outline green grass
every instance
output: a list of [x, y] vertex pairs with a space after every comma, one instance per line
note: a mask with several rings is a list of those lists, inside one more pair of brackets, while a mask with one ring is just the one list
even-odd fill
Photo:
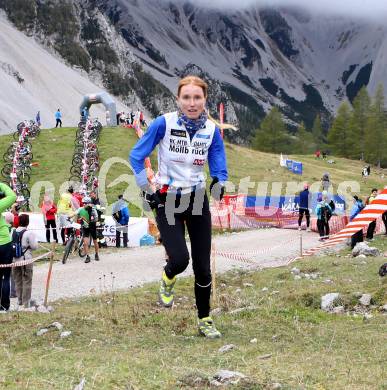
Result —
[[[374, 390], [387, 388], [385, 372], [387, 317], [378, 311], [378, 306], [387, 303], [386, 278], [380, 279], [376, 273], [384, 258], [353, 259], [344, 256], [349, 251], [343, 251], [341, 257], [332, 256], [309, 258], [287, 267], [256, 272], [236, 271], [217, 276], [218, 305], [222, 310], [215, 322], [224, 335], [223, 339], [211, 341], [198, 337], [196, 332], [192, 278], [179, 279], [176, 288], [178, 305], [172, 310], [162, 309], [156, 304], [157, 284], [151, 284], [124, 293], [114, 294], [111, 290], [112, 276], [107, 277], [103, 294], [75, 301], [61, 301], [54, 305], [55, 311], [49, 315], [15, 312], [0, 316], [1, 355], [0, 389], [72, 389], [82, 378], [86, 378], [86, 389], [193, 389], [195, 378], [202, 377], [196, 388], [210, 388], [208, 380], [219, 368], [240, 371], [249, 379], [232, 389], [270, 389], [271, 383], [280, 382], [284, 389], [329, 389]], [[374, 317], [364, 321], [363, 316], [327, 314], [318, 308], [321, 295], [330, 292], [339, 292], [348, 311], [352, 311], [356, 302], [352, 294], [359, 291], [372, 294], [375, 306], [371, 311]], [[36, 331], [57, 320], [73, 335], [61, 340], [55, 329], [40, 337], [36, 336]], [[305, 272], [318, 272], [322, 275], [316, 280], [295, 280], [289, 271], [295, 265]], [[217, 351], [220, 347], [232, 343], [237, 348], [222, 355]], [[386, 238], [379, 238], [374, 244], [387, 251]], [[238, 313], [231, 313], [236, 308], [250, 308]], [[332, 284], [323, 283], [325, 279], [333, 280]], [[259, 341], [254, 344], [249, 342], [253, 337]], [[243, 283], [251, 283], [254, 287], [245, 287]], [[259, 358], [268, 354], [268, 359]]]
[[[320, 180], [324, 172], [329, 171], [336, 192], [338, 184], [344, 181], [358, 181], [360, 185], [360, 194], [364, 196], [368, 195], [373, 187], [382, 188], [386, 183], [387, 170], [378, 170], [372, 166], [372, 175], [366, 182], [361, 181], [362, 162], [338, 158], [334, 158], [337, 164], [331, 165], [322, 160], [317, 160], [312, 156], [298, 156], [289, 156], [304, 163], [304, 173], [302, 177], [293, 174], [279, 166], [279, 159], [277, 155], [261, 152], [231, 144], [226, 144], [226, 150], [228, 162], [229, 179], [235, 186], [234, 191], [238, 192], [240, 179], [250, 176], [250, 181], [255, 183], [253, 187], [248, 189], [250, 194], [256, 194], [258, 182], [269, 182], [267, 190], [271, 194], [271, 182], [284, 182], [280, 190], [282, 194], [286, 193], [287, 187], [287, 182], [296, 182], [300, 185], [305, 181], [312, 183]], [[39, 167], [34, 167], [31, 179], [30, 188], [38, 181], [45, 181], [53, 183], [55, 187], [55, 199], [59, 198], [59, 188], [69, 177], [75, 134], [75, 128], [59, 128], [57, 129], [46, 129], [42, 131], [38, 138], [32, 141], [34, 161], [39, 163]], [[127, 161], [129, 151], [138, 139], [133, 130], [120, 127], [111, 128], [105, 127], [102, 132], [99, 144], [101, 163], [112, 157], [119, 157], [123, 162]], [[133, 181], [128, 184], [123, 176], [121, 182], [115, 182], [120, 176], [130, 173], [126, 163], [119, 162], [114, 164], [107, 174], [107, 185], [106, 194], [109, 204], [116, 200], [117, 195], [128, 190], [130, 200], [138, 199], [138, 190]], [[0, 157], [5, 152], [11, 140], [11, 136], [0, 136]], [[140, 210], [131, 204], [131, 210], [133, 217], [140, 214]], [[156, 167], [156, 155], [155, 152], [152, 156], [152, 165]], [[44, 192], [42, 188], [39, 193], [41, 198]], [[384, 174], [384, 178], [380, 175]]]
[[[289, 158], [303, 163], [303, 176], [293, 174], [285, 168], [279, 166], [279, 156], [275, 154], [261, 152], [231, 144], [226, 144], [226, 148], [230, 179], [233, 183], [238, 184], [241, 178], [250, 176], [251, 182], [255, 182], [254, 188], [249, 189], [249, 194], [255, 194], [257, 190], [257, 182], [283, 182], [282, 194], [286, 193], [287, 182], [309, 183], [320, 182], [321, 178], [325, 172], [329, 172], [335, 193], [339, 184], [345, 181], [359, 181], [360, 189], [359, 195], [366, 196], [370, 194], [372, 188], [382, 188], [386, 185], [387, 169], [378, 169], [375, 167], [371, 167], [372, 174], [367, 180], [363, 181], [361, 177], [361, 171], [365, 163], [360, 161], [351, 160], [342, 158], [330, 157], [328, 159], [334, 159], [335, 164], [328, 164], [326, 160], [318, 159], [311, 155], [290, 155]], [[272, 190], [269, 184], [268, 191]]]

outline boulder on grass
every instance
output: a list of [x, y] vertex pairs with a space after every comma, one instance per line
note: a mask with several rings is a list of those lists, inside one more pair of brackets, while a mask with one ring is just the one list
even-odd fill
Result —
[[359, 244], [358, 242], [354, 248], [353, 247], [352, 254], [355, 258], [356, 257], [360, 255], [370, 256], [377, 257], [375, 256], [380, 256], [380, 252], [378, 248], [373, 247], [369, 247], [367, 243], [365, 242], [360, 242]]

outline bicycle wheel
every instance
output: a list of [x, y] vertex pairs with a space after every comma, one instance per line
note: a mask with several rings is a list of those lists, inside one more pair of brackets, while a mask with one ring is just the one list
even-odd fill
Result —
[[72, 165], [76, 166], [77, 165], [82, 164], [82, 159], [83, 155], [82, 157], [81, 155], [77, 153], [78, 154], [74, 154], [72, 161]]
[[68, 181], [71, 182], [79, 183], [81, 182], [81, 178], [80, 175], [71, 175]]
[[10, 154], [14, 154], [16, 150], [16, 148], [13, 144], [11, 145], [7, 148], [7, 153]]
[[[86, 253], [84, 251], [84, 240], [83, 232], [79, 238], [78, 237], [79, 242], [78, 251], [79, 256], [82, 258], [86, 256]], [[90, 249], [91, 240], [89, 240], [89, 247]]]
[[10, 173], [8, 171], [2, 170], [1, 173], [2, 177], [8, 181], [10, 178]]
[[64, 255], [63, 253], [62, 263], [64, 264], [66, 263], [69, 256], [72, 250], [74, 243], [75, 240], [73, 236], [69, 238], [65, 246]]
[[86, 256], [86, 253], [84, 251], [84, 247], [83, 240], [82, 240], [79, 245], [78, 252], [79, 256], [82, 258]]
[[20, 192], [21, 194], [24, 198], [25, 199], [29, 199], [30, 197], [30, 192], [28, 188], [24, 187], [25, 188], [21, 188]]
[[24, 172], [22, 172], [18, 175], [18, 179], [20, 183], [24, 184], [28, 184], [30, 180], [30, 175], [26, 172], [22, 171]]
[[12, 164], [7, 164], [5, 165], [4, 165], [1, 171], [2, 175], [5, 177], [9, 177], [9, 176], [12, 171], [12, 166], [13, 168]]
[[70, 174], [73, 175], [79, 176], [80, 178], [81, 172], [82, 170], [80, 166], [71, 166], [70, 170]]

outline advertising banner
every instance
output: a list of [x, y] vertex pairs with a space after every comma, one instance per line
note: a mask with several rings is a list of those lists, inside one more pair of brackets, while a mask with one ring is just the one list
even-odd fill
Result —
[[302, 175], [302, 173], [303, 167], [302, 162], [299, 162], [293, 161], [292, 168], [292, 172], [296, 174]]

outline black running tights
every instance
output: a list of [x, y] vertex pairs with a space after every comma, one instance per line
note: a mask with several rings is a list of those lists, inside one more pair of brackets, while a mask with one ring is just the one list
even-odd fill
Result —
[[157, 211], [156, 221], [169, 259], [165, 267], [165, 273], [170, 279], [184, 271], [188, 267], [190, 257], [185, 238], [185, 226], [187, 229], [191, 244], [192, 263], [195, 279], [195, 292], [196, 304], [199, 318], [203, 318], [209, 316], [210, 306], [211, 284], [211, 267], [210, 263], [211, 247], [211, 217], [207, 195], [202, 193], [200, 199], [202, 199], [201, 215], [195, 215], [197, 211], [193, 212], [193, 205], [195, 196], [195, 192], [188, 194], [177, 196], [175, 204], [177, 209], [181, 203], [184, 204], [183, 197], [189, 197], [189, 205], [185, 211], [172, 213], [172, 217], [174, 224], [170, 224], [171, 219], [167, 218], [168, 208], [158, 208]]

